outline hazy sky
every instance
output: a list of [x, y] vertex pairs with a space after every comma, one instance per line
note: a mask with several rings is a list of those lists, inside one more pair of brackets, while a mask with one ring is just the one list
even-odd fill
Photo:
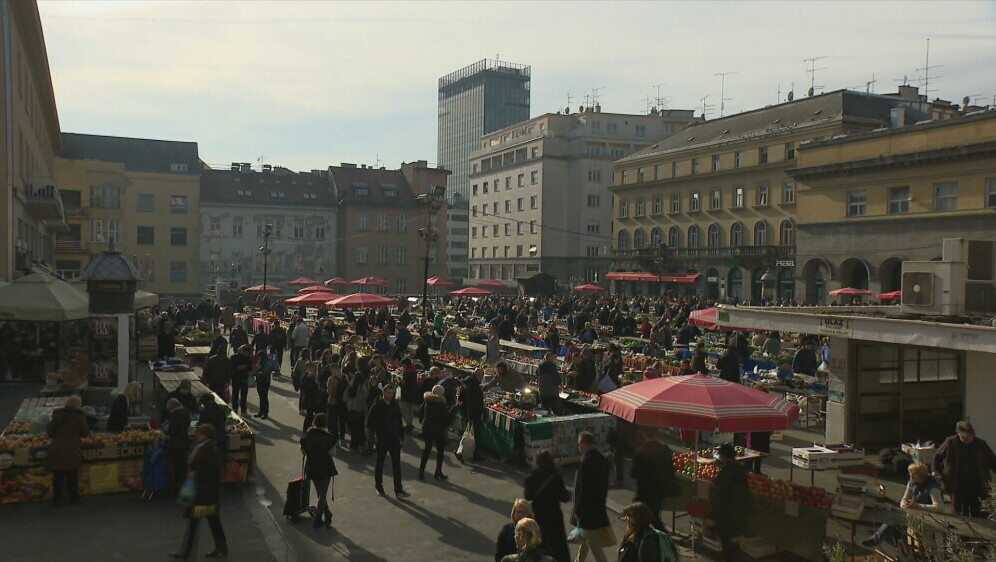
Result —
[[574, 109], [597, 87], [603, 112], [643, 112], [659, 87], [670, 108], [702, 108], [701, 97], [708, 95], [709, 117], [719, 117], [721, 72], [726, 72], [726, 115], [775, 103], [780, 86], [782, 100], [794, 81], [796, 96], [804, 95], [810, 83], [803, 58], [818, 57], [816, 83], [830, 90], [849, 87], [863, 90], [874, 75], [876, 93], [892, 92], [905, 74], [914, 85], [920, 83], [928, 36], [930, 40], [931, 95], [958, 102], [968, 94], [990, 104], [996, 94], [996, 2], [613, 2], [193, 2], [130, 2], [40, 1], [40, 9], [63, 131], [198, 142], [202, 160], [218, 168], [234, 161], [262, 162], [306, 170], [346, 162], [397, 166], [403, 161], [436, 159], [437, 78], [485, 57], [532, 65], [532, 116], [565, 108], [569, 92]]

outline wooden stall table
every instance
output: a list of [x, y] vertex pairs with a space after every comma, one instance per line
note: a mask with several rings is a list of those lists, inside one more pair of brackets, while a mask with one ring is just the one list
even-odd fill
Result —
[[23, 400], [19, 409], [40, 408], [47, 408], [56, 409], [65, 407], [69, 397], [42, 397], [40, 398], [30, 398]]
[[524, 344], [509, 340], [499, 340], [500, 345], [505, 348], [511, 349], [531, 357], [532, 353], [537, 352], [545, 352], [550, 350], [545, 347], [540, 347]]
[[192, 366], [197, 365], [203, 365], [206, 361], [207, 358], [210, 353], [210, 346], [184, 346], [180, 348], [188, 360], [188, 364]]
[[165, 395], [179, 387], [179, 383], [184, 380], [190, 381], [192, 385], [195, 383], [203, 386], [198, 375], [192, 370], [187, 371], [153, 371], [155, 386], [153, 393], [154, 402], [157, 404], [161, 403]]
[[470, 351], [476, 353], [483, 354], [487, 354], [487, 346], [483, 344], [472, 342], [468, 340], [459, 340], [462, 348]]
[[[210, 389], [198, 380], [191, 381], [191, 392], [196, 398], [202, 395], [211, 393]], [[170, 381], [160, 381], [160, 385], [165, 390], [167, 394], [178, 389], [182, 381], [178, 380], [174, 380]]]

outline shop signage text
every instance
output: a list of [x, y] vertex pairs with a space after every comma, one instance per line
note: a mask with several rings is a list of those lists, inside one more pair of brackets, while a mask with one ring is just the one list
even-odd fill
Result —
[[844, 318], [832, 317], [818, 317], [819, 321], [819, 327], [817, 333], [821, 335], [852, 337], [852, 331], [848, 320]]

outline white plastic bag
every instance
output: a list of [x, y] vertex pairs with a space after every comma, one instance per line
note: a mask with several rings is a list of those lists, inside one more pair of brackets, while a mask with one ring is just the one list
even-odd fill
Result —
[[472, 425], [469, 422], [461, 438], [457, 451], [457, 455], [465, 459], [473, 458], [476, 447], [476, 442], [473, 433]]

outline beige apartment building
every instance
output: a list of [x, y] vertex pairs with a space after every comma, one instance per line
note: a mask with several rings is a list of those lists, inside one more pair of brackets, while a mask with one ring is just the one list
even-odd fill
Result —
[[606, 276], [615, 283], [614, 290], [636, 293], [659, 293], [664, 290], [679, 294], [698, 293], [710, 298], [758, 301], [762, 296], [790, 300], [796, 295], [797, 182], [788, 171], [798, 166], [798, 150], [803, 143], [887, 126], [896, 116], [893, 108], [903, 108], [900, 118], [911, 123], [926, 117], [929, 103], [912, 87], [903, 87], [898, 94], [880, 95], [841, 90], [700, 123], [632, 155], [615, 161], [613, 183], [609, 190], [615, 195], [614, 210], [613, 271]]
[[54, 249], [55, 234], [66, 228], [59, 188], [53, 173], [53, 156], [61, 149], [60, 126], [40, 17], [36, 3], [32, 1], [5, 1], [0, 28], [0, 65], [3, 69], [4, 83], [0, 108], [4, 129], [0, 139], [0, 172], [5, 188], [0, 191], [0, 280], [10, 280], [33, 268], [48, 270], [55, 266]]
[[577, 113], [543, 115], [484, 136], [481, 141], [481, 148], [470, 155], [470, 284], [487, 279], [513, 280], [545, 273], [565, 284], [601, 281], [609, 266], [612, 235], [612, 198], [606, 187], [611, 183], [612, 162], [648, 146], [681, 130], [695, 119], [692, 110], [655, 110], [646, 115], [603, 113], [597, 106]]
[[59, 236], [56, 242], [56, 262], [58, 271], [68, 280], [79, 277], [91, 258], [113, 244], [135, 265], [142, 277], [139, 288], [162, 295], [192, 298], [200, 295], [198, 247], [200, 219], [200, 166], [197, 143], [64, 133], [62, 150], [55, 162], [55, 174], [61, 188], [69, 226], [68, 232]]

